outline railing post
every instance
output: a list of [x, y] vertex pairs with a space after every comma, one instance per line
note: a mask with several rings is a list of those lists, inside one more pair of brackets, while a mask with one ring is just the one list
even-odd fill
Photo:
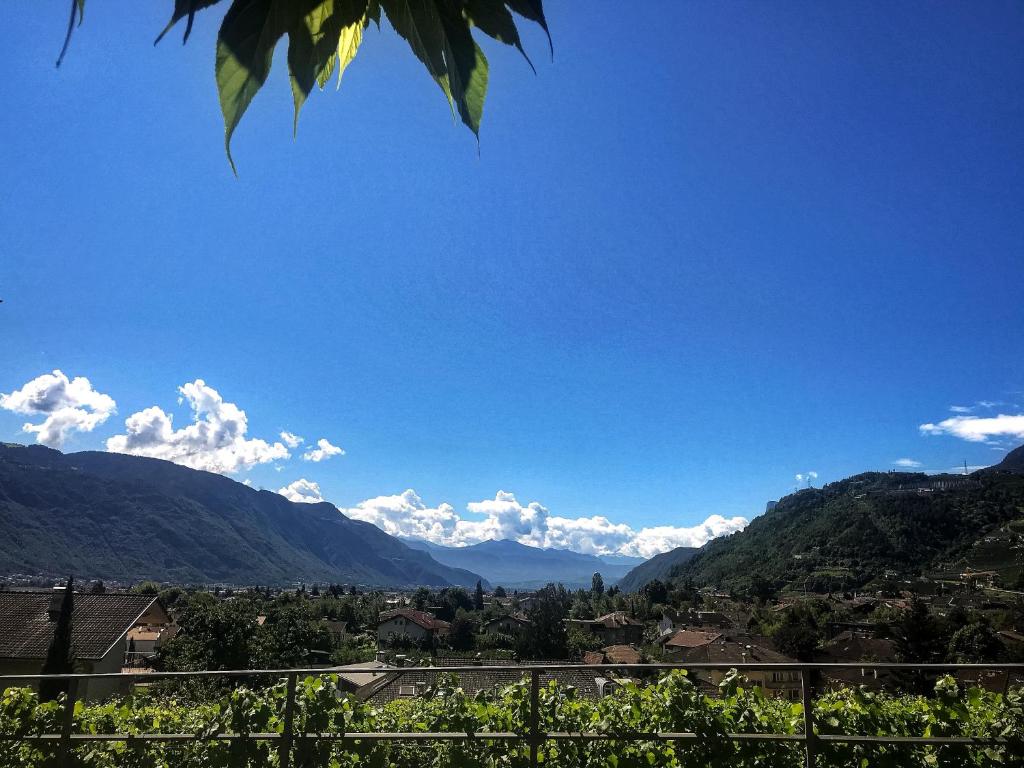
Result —
[[68, 686], [65, 697], [65, 707], [62, 718], [59, 748], [58, 767], [63, 768], [71, 768], [71, 737], [73, 726], [75, 704], [77, 700], [78, 680], [74, 678], [67, 679]]
[[289, 768], [291, 755], [291, 749], [293, 741], [293, 730], [296, 684], [296, 674], [292, 673], [287, 676], [286, 695], [282, 736], [279, 745], [279, 768]]
[[531, 672], [529, 727], [530, 761], [531, 768], [535, 768], [538, 763], [539, 733], [539, 675], [538, 670], [533, 668]]
[[812, 670], [805, 667], [800, 670], [802, 690], [803, 719], [804, 723], [805, 768], [816, 768], [817, 742], [814, 726], [813, 703], [811, 681]]

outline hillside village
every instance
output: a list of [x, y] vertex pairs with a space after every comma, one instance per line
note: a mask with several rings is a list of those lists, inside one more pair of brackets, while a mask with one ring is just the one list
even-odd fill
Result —
[[[88, 672], [195, 671], [209, 669], [300, 667], [336, 672], [343, 688], [364, 701], [381, 701], [425, 695], [446, 666], [507, 667], [507, 671], [482, 670], [461, 680], [466, 689], [486, 689], [517, 678], [517, 664], [538, 661], [613, 667], [552, 672], [552, 676], [589, 697], [608, 696], [621, 682], [652, 680], [655, 674], [614, 666], [656, 662], [721, 664], [722, 670], [695, 673], [695, 679], [712, 693], [732, 663], [952, 661], [956, 662], [1024, 662], [1024, 594], [993, 588], [975, 572], [964, 572], [958, 580], [922, 580], [868, 594], [778, 595], [729, 594], [651, 582], [632, 595], [604, 586], [598, 573], [590, 590], [569, 591], [556, 584], [531, 592], [454, 588], [406, 591], [366, 591], [339, 585], [304, 585], [288, 591], [265, 588], [199, 590], [145, 583], [127, 592], [109, 591], [99, 582], [73, 594], [72, 637], [76, 669]], [[33, 673], [41, 669], [66, 590], [60, 586], [50, 590], [19, 588], [0, 592], [0, 674]], [[817, 683], [823, 691], [840, 685], [898, 689], [908, 681], [866, 668], [823, 673]], [[747, 676], [769, 695], [798, 700], [801, 691], [798, 673], [750, 671]], [[129, 691], [130, 682], [93, 681], [83, 697], [98, 698]], [[1017, 682], [995, 672], [966, 678], [996, 691]], [[438, 672], [403, 672], [403, 667], [436, 667]]]

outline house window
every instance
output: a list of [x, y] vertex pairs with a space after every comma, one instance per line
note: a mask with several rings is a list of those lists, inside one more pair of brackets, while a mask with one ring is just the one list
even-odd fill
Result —
[[415, 697], [417, 692], [415, 685], [400, 685], [398, 691], [398, 697]]

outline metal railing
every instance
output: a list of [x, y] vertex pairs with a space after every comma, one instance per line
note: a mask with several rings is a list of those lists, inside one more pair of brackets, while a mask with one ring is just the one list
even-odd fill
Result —
[[[567, 664], [478, 665], [381, 668], [368, 670], [380, 675], [416, 673], [509, 672], [511, 667], [530, 679], [530, 705], [527, 732], [398, 732], [294, 733], [296, 683], [299, 677], [331, 675], [337, 671], [328, 668], [181, 672], [157, 672], [87, 673], [56, 675], [0, 675], [0, 692], [13, 682], [36, 683], [44, 679], [69, 681], [59, 734], [0, 734], [0, 741], [58, 741], [57, 764], [62, 768], [71, 766], [71, 745], [84, 742], [167, 742], [227, 740], [278, 741], [279, 768], [290, 768], [292, 746], [300, 738], [344, 743], [378, 741], [503, 741], [529, 744], [530, 766], [538, 765], [538, 749], [547, 741], [581, 740], [644, 741], [684, 741], [701, 739], [700, 733], [686, 732], [609, 733], [605, 732], [553, 732], [540, 730], [540, 677], [545, 672], [592, 670], [637, 673], [682, 670], [694, 672], [722, 670], [785, 672], [798, 672], [804, 721], [802, 733], [727, 733], [726, 739], [738, 741], [793, 742], [802, 744], [805, 768], [820, 768], [817, 758], [820, 744], [830, 742], [887, 745], [960, 745], [980, 748], [1007, 744], [1005, 737], [980, 738], [965, 736], [922, 737], [817, 733], [814, 720], [812, 675], [816, 672], [867, 670], [937, 673], [963, 670], [1005, 673], [1004, 695], [1014, 673], [1018, 682], [1024, 680], [1024, 664], [906, 664], [859, 662], [817, 664], [795, 663], [727, 663]], [[241, 678], [256, 677], [286, 679], [286, 693], [282, 732], [257, 733], [217, 733], [206, 736], [188, 733], [114, 734], [73, 734], [74, 708], [80, 681], [114, 679], [130, 682], [180, 678]]]

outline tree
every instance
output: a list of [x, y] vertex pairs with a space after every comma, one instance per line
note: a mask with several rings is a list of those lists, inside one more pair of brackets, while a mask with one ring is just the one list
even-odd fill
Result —
[[90, 589], [90, 594], [106, 594], [106, 588], [104, 583], [102, 580], [98, 580], [93, 583]]
[[666, 604], [668, 601], [668, 589], [666, 584], [657, 578], [646, 583], [641, 590], [641, 594], [652, 604]]
[[800, 661], [811, 661], [821, 638], [817, 626], [794, 612], [790, 612], [784, 621], [772, 634], [772, 640], [779, 651]]
[[503, 598], [507, 597], [507, 593], [504, 587], [499, 585], [494, 589], [493, 594], [495, 598]]
[[[225, 127], [225, 147], [231, 167], [230, 139], [251, 101], [269, 77], [275, 47], [282, 38], [288, 37], [287, 60], [292, 88], [295, 130], [301, 108], [316, 85], [322, 90], [336, 72], [339, 81], [361, 47], [364, 29], [373, 21], [379, 30], [382, 12], [443, 91], [453, 113], [478, 136], [488, 82], [488, 60], [472, 35], [473, 30], [518, 49], [528, 61], [512, 11], [548, 31], [541, 0], [422, 0], [415, 2], [403, 0], [232, 0], [223, 18], [217, 38], [215, 75]], [[197, 11], [218, 4], [220, 0], [175, 0], [171, 20], [157, 38], [158, 43], [181, 19], [187, 19], [183, 40], [188, 40]], [[71, 0], [71, 19], [57, 65], [64, 59], [76, 21], [81, 24], [86, 0]]]
[[531, 631], [522, 638], [519, 649], [522, 654], [535, 658], [565, 658], [568, 650], [566, 628], [564, 620], [571, 601], [569, 594], [562, 585], [549, 584], [536, 592], [527, 614], [532, 624]]
[[[75, 662], [72, 635], [72, 619], [74, 608], [74, 590], [73, 577], [69, 577], [65, 586], [53, 634], [41, 672], [45, 675], [68, 674], [73, 672]], [[52, 701], [57, 699], [60, 693], [66, 693], [68, 689], [68, 680], [51, 680], [40, 681], [39, 695], [40, 701]]]
[[595, 572], [592, 577], [592, 584], [591, 591], [594, 596], [599, 597], [604, 594], [604, 584], [602, 575], [599, 572]]
[[482, 587], [482, 583], [479, 579], [476, 583], [474, 595], [474, 601], [473, 606], [475, 611], [482, 611], [484, 608], [484, 592]]
[[461, 651], [467, 651], [472, 650], [475, 641], [476, 627], [475, 623], [466, 615], [459, 615], [452, 621], [449, 629], [448, 642], [449, 646], [454, 650]]
[[1005, 654], [1005, 649], [996, 634], [986, 622], [975, 622], [963, 626], [954, 632], [950, 640], [948, 648], [948, 657], [951, 662], [960, 663], [981, 663], [1002, 661]]

